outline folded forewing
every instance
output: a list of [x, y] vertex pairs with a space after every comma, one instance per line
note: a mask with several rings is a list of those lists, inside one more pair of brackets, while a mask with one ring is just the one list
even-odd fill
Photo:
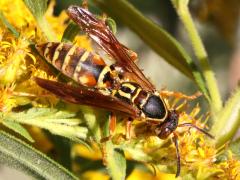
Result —
[[88, 89], [81, 86], [77, 87], [62, 83], [44, 79], [39, 78], [35, 78], [36, 83], [41, 87], [51, 92], [59, 97], [59, 98], [71, 103], [78, 104], [87, 105], [106, 109], [110, 111], [121, 113], [124, 115], [134, 117], [138, 117], [139, 113], [139, 110], [130, 104], [121, 101], [116, 98], [109, 95], [103, 95], [102, 93], [95, 89]]

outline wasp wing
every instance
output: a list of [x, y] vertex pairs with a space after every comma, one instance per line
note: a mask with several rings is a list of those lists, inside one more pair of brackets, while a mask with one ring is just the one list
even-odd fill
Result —
[[63, 83], [53, 81], [39, 78], [35, 78], [36, 83], [41, 87], [53, 93], [58, 96], [62, 99], [66, 101], [71, 103], [78, 104], [87, 105], [106, 109], [110, 111], [122, 113], [122, 114], [133, 117], [138, 117], [139, 113], [138, 109], [131, 105], [121, 101], [111, 96], [104, 95], [98, 91], [96, 90], [84, 88], [82, 86], [76, 87]]
[[67, 11], [68, 14], [71, 19], [80, 26], [80, 28], [88, 34], [102, 49], [116, 60], [116, 65], [122, 69], [124, 73], [125, 77], [129, 78], [135, 81], [140, 85], [142, 86], [142, 88], [148, 91], [152, 91], [155, 90], [154, 86], [152, 85], [142, 72], [133, 61], [129, 55], [128, 53], [128, 49], [119, 42], [108, 27], [106, 25], [104, 21], [98, 19], [92, 14], [88, 11], [80, 7], [76, 6], [70, 6]]

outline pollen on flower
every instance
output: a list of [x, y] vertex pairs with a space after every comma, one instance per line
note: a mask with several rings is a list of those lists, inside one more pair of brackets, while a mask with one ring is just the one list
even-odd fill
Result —
[[[6, 28], [4, 24], [0, 23], [0, 74], [1, 90], [0, 94], [2, 98], [1, 101], [2, 104], [7, 103], [6, 107], [2, 105], [2, 110], [10, 110], [12, 107], [26, 103], [30, 103], [36, 106], [46, 105], [50, 104], [51, 106], [56, 104], [59, 100], [56, 96], [41, 88], [34, 82], [34, 77], [38, 77], [53, 80], [57, 79], [50, 71], [48, 66], [33, 50], [31, 46], [30, 48], [31, 43], [47, 42], [46, 38], [38, 27], [37, 22], [25, 5], [23, 1], [19, 0], [12, 1], [6, 0], [0, 1], [0, 9], [7, 20], [19, 33], [19, 37], [16, 37]], [[64, 11], [58, 16], [53, 16], [53, 10], [54, 4], [52, 0], [46, 13], [46, 19], [48, 20], [49, 24], [59, 38], [62, 36], [67, 25], [65, 20], [69, 19]], [[6, 91], [2, 90], [6, 87], [2, 85], [5, 85], [9, 86], [14, 83], [16, 88], [12, 89], [14, 95], [6, 102], [5, 100], [7, 96]]]
[[224, 173], [219, 174], [218, 177], [218, 178], [225, 179], [240, 179], [240, 161], [234, 158], [232, 152], [230, 151], [228, 151], [228, 160], [221, 162], [218, 166]]
[[68, 17], [65, 11], [62, 11], [58, 16], [54, 16], [53, 13], [54, 8], [55, 4], [55, 1], [50, 1], [50, 3], [47, 10], [45, 14], [47, 21], [48, 19], [49, 24], [51, 24], [51, 27], [57, 36], [57, 40], [59, 40], [60, 41], [64, 32], [65, 28], [66, 30], [67, 24], [68, 23], [66, 23], [68, 19]]
[[[197, 171], [206, 167], [213, 166], [215, 158], [217, 151], [215, 147], [210, 138], [206, 138], [206, 135], [193, 128], [189, 127], [177, 127], [174, 133], [178, 138], [179, 148], [181, 159], [181, 163], [183, 171], [191, 169], [191, 171]], [[173, 142], [171, 142], [171, 134], [167, 140], [161, 140], [155, 136], [154, 137], [154, 126], [151, 131], [151, 129], [148, 124], [146, 124], [141, 126], [139, 125], [136, 126], [137, 130], [142, 132], [138, 134], [145, 134], [145, 140], [143, 143], [143, 148], [144, 152], [151, 156], [155, 164], [168, 164], [176, 165], [176, 150]], [[174, 98], [164, 98], [166, 105], [168, 109], [176, 109], [179, 113], [179, 124], [186, 123], [190, 123], [202, 129], [208, 128], [207, 127], [206, 123], [209, 117], [208, 115], [201, 115], [201, 109], [198, 104], [190, 110], [187, 101], [179, 98]], [[151, 135], [143, 132], [153, 132]]]
[[[179, 134], [179, 143], [180, 153], [183, 160], [183, 163], [187, 164], [191, 164], [191, 166], [196, 168], [201, 167], [208, 166], [208, 165], [213, 163], [213, 160], [217, 151], [211, 140], [211, 139], [206, 138], [206, 135], [193, 128], [187, 127], [182, 127], [177, 129], [177, 133]], [[204, 118], [208, 118], [208, 116], [202, 116], [198, 117], [200, 112], [200, 108], [198, 105], [189, 113], [182, 113], [179, 121], [183, 123], [191, 123], [203, 129], [206, 125], [202, 123], [208, 121]]]
[[7, 0], [1, 0], [0, 3], [0, 9], [3, 13], [4, 15], [13, 26], [19, 30], [23, 28], [24, 27], [31, 25], [36, 27], [36, 22], [34, 18], [22, 0], [13, 0], [15, 1]]
[[32, 63], [36, 62], [36, 59], [29, 49], [29, 43], [26, 39], [21, 36], [17, 39], [13, 37], [10, 36], [9, 33], [7, 33], [3, 35], [3, 39], [0, 43], [0, 60], [1, 58], [0, 65], [0, 69], [1, 67], [0, 74], [0, 79], [1, 83], [5, 84], [9, 84], [13, 83], [18, 80], [23, 76], [21, 75], [25, 75], [27, 67], [27, 63], [28, 65], [30, 60]]
[[13, 83], [12, 85], [11, 85], [4, 87], [1, 86], [0, 89], [0, 112], [8, 112], [14, 107], [17, 105], [16, 102], [16, 100], [14, 99], [12, 94], [14, 90], [15, 86]]

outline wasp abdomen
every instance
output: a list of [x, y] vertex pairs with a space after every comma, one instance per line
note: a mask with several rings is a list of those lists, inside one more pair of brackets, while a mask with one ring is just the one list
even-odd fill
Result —
[[50, 42], [45, 44], [37, 45], [36, 47], [41, 55], [45, 57], [47, 61], [57, 68], [61, 72], [81, 84], [88, 87], [105, 87], [110, 86], [111, 82], [113, 82], [113, 78], [111, 76], [111, 71], [110, 67], [106, 65], [103, 59], [98, 55], [90, 52], [83, 48], [70, 44], [64, 43]]

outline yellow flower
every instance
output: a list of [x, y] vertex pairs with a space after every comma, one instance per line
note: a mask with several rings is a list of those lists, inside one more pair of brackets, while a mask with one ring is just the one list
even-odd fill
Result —
[[228, 151], [228, 159], [225, 161], [221, 162], [218, 166], [223, 172], [224, 173], [221, 173], [218, 177], [222, 179], [236, 179], [236, 180], [240, 179], [240, 161], [234, 158], [232, 152], [230, 151]]
[[12, 95], [13, 91], [15, 87], [13, 83], [12, 85], [11, 85], [4, 87], [0, 87], [0, 112], [9, 112], [12, 108], [16, 106], [16, 101]]
[[[33, 104], [35, 106], [55, 105], [59, 100], [52, 94], [41, 88], [35, 83], [34, 78], [36, 76], [47, 79], [56, 80], [56, 79], [51, 72], [47, 64], [33, 50], [31, 46], [30, 48], [31, 43], [40, 43], [48, 41], [40, 29], [35, 19], [22, 0], [16, 0], [12, 1], [8, 0], [4, 0], [0, 2], [0, 9], [6, 19], [19, 33], [19, 37], [16, 37], [0, 22], [0, 75], [1, 91], [0, 95], [3, 97], [1, 102], [2, 104], [7, 103], [7, 107], [1, 109], [5, 111], [10, 111], [12, 107], [29, 103]], [[59, 42], [67, 25], [66, 21], [68, 18], [64, 11], [58, 16], [53, 16], [54, 1], [51, 1], [45, 16], [49, 24], [50, 27], [58, 38]], [[90, 49], [90, 42], [83, 36], [76, 36], [74, 42], [84, 48]], [[12, 92], [11, 103], [5, 101], [6, 94], [3, 85], [11, 86], [11, 84], [15, 84], [14, 89], [11, 89]]]
[[1, 0], [0, 3], [0, 9], [3, 13], [4, 15], [10, 23], [10, 24], [14, 26], [18, 31], [25, 27], [28, 27], [29, 29], [29, 26], [36, 27], [36, 22], [34, 18], [30, 12], [27, 8], [22, 0], [13, 0], [15, 1], [9, 0]]
[[65, 11], [62, 11], [59, 16], [53, 16], [53, 10], [55, 5], [55, 1], [50, 1], [50, 4], [49, 4], [47, 12], [45, 14], [46, 18], [49, 23], [50, 25], [51, 23], [51, 27], [57, 36], [57, 40], [60, 41], [61, 41], [61, 39], [65, 29], [66, 29], [67, 25], [66, 21], [68, 20], [68, 17]]
[[1, 56], [0, 71], [0, 82], [3, 84], [9, 84], [13, 83], [18, 80], [20, 80], [22, 76], [26, 74], [27, 70], [27, 61], [29, 60], [33, 62], [36, 62], [34, 55], [30, 52], [29, 45], [28, 41], [24, 38], [20, 36], [18, 39], [12, 37], [7, 34], [6, 37], [3, 35], [4, 38], [3, 41], [0, 41], [0, 52]]

